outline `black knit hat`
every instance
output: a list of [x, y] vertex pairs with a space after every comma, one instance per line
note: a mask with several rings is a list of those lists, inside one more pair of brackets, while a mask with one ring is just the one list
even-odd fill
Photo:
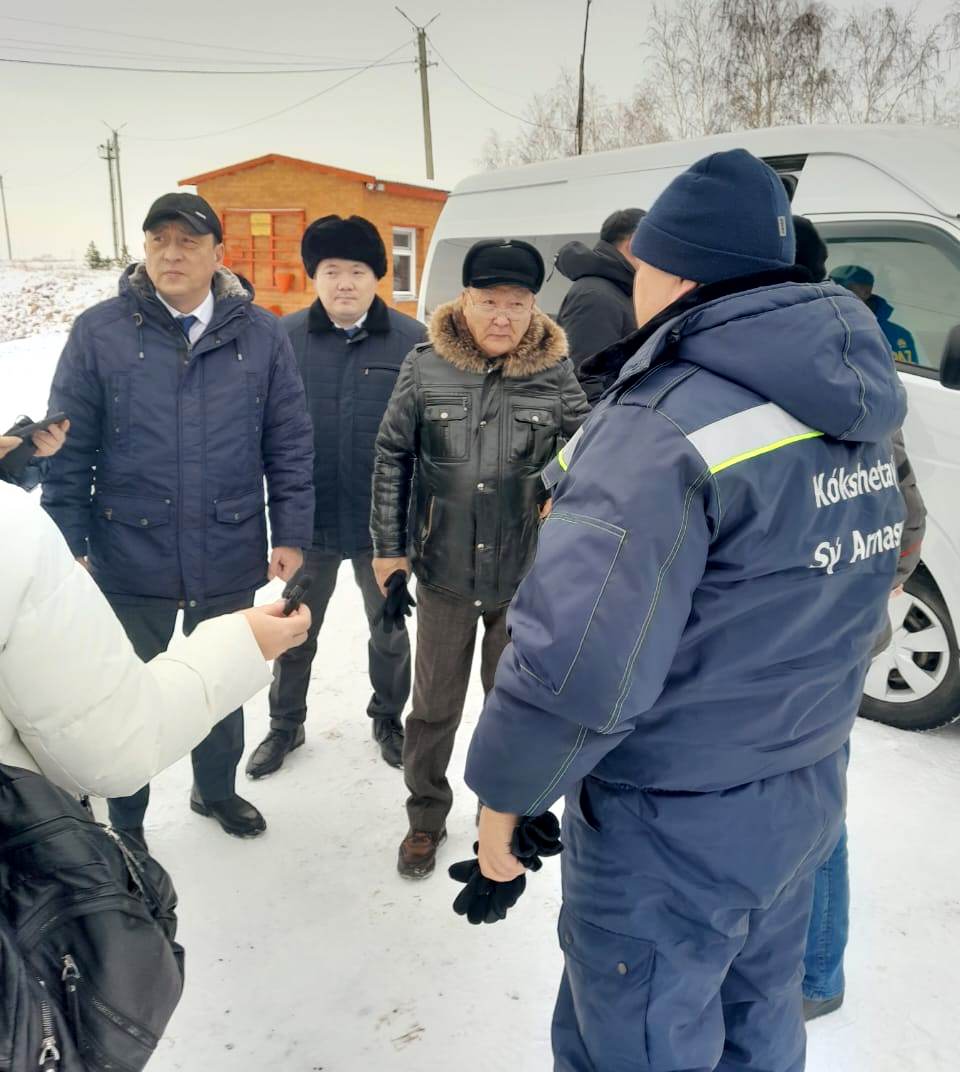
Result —
[[477, 241], [467, 253], [463, 263], [462, 274], [463, 286], [481, 289], [501, 285], [518, 286], [529, 290], [536, 294], [543, 284], [545, 273], [544, 262], [538, 250], [531, 244], [521, 240], [501, 239]]
[[826, 277], [826, 265], [829, 255], [827, 247], [813, 223], [804, 216], [794, 215], [793, 219], [796, 238], [796, 244], [795, 263], [800, 266], [806, 268], [811, 272], [814, 282], [822, 282]]
[[329, 215], [312, 222], [304, 233], [301, 244], [301, 256], [308, 276], [313, 279], [318, 265], [322, 260], [335, 258], [362, 262], [369, 266], [379, 280], [387, 273], [387, 262], [384, 244], [377, 229], [370, 221], [355, 215], [345, 219], [337, 215]]

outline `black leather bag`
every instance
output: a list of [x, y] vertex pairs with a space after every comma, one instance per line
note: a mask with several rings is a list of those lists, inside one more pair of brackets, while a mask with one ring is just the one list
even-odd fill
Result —
[[84, 805], [40, 775], [0, 763], [0, 1072], [139, 1072], [149, 1060], [179, 1000], [183, 988], [184, 954], [176, 941], [176, 895], [168, 874], [150, 857], [97, 823]]

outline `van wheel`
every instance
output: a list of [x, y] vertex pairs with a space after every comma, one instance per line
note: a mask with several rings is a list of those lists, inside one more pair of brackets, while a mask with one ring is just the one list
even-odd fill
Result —
[[960, 719], [960, 666], [955, 632], [942, 597], [929, 575], [921, 567], [907, 583], [905, 592], [891, 599], [889, 609], [893, 634], [889, 646], [874, 659], [866, 679], [863, 698], [859, 713], [863, 717], [905, 730], [922, 731], [943, 726]]

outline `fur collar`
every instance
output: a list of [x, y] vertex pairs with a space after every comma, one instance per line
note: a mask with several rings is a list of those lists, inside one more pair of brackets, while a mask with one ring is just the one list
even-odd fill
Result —
[[[213, 279], [212, 286], [215, 302], [227, 299], [240, 299], [248, 301], [252, 300], [252, 289], [244, 279], [225, 267], [221, 267], [216, 270]], [[157, 292], [147, 274], [144, 262], [138, 262], [128, 267], [121, 278], [120, 287], [121, 293], [128, 288], [141, 298], [153, 298]]]
[[563, 330], [535, 306], [530, 326], [514, 350], [501, 358], [492, 359], [479, 348], [469, 331], [462, 310], [463, 297], [437, 307], [429, 324], [429, 340], [438, 355], [456, 368], [466, 372], [485, 374], [493, 364], [500, 363], [504, 378], [525, 379], [554, 366], [568, 355], [567, 339]]

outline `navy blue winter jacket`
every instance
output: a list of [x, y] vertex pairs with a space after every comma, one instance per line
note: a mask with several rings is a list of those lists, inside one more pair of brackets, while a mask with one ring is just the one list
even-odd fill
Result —
[[43, 504], [59, 526], [75, 556], [88, 554], [94, 578], [109, 596], [181, 599], [198, 604], [255, 588], [266, 582], [267, 553], [264, 478], [267, 482], [272, 544], [304, 548], [310, 545], [313, 511], [311, 430], [302, 386], [289, 342], [276, 316], [252, 304], [252, 291], [233, 273], [221, 268], [214, 278], [215, 309], [209, 328], [191, 349], [167, 309], [160, 303], [142, 265], [136, 265], [122, 275], [119, 296], [92, 307], [76, 319], [54, 376], [49, 407], [67, 412], [72, 424], [64, 448], [51, 460], [43, 489]]
[[858, 708], [871, 647], [881, 626], [896, 569], [904, 512], [889, 440], [905, 416], [906, 401], [885, 339], [868, 307], [839, 286], [785, 283], [726, 296], [668, 320], [636, 353], [564, 454], [567, 471], [556, 489], [553, 512], [542, 530], [535, 564], [520, 587], [508, 618], [512, 636], [468, 753], [467, 782], [485, 803], [502, 812], [539, 814], [586, 775], [633, 787], [683, 791], [717, 791], [814, 764], [845, 744]]
[[371, 493], [376, 437], [405, 356], [427, 337], [424, 324], [389, 307], [377, 296], [361, 328], [352, 338], [335, 328], [318, 299], [311, 307], [286, 316], [281, 321], [289, 335], [304, 383], [313, 430], [316, 506], [313, 527], [313, 545], [317, 549], [350, 557], [373, 550], [370, 532]]

